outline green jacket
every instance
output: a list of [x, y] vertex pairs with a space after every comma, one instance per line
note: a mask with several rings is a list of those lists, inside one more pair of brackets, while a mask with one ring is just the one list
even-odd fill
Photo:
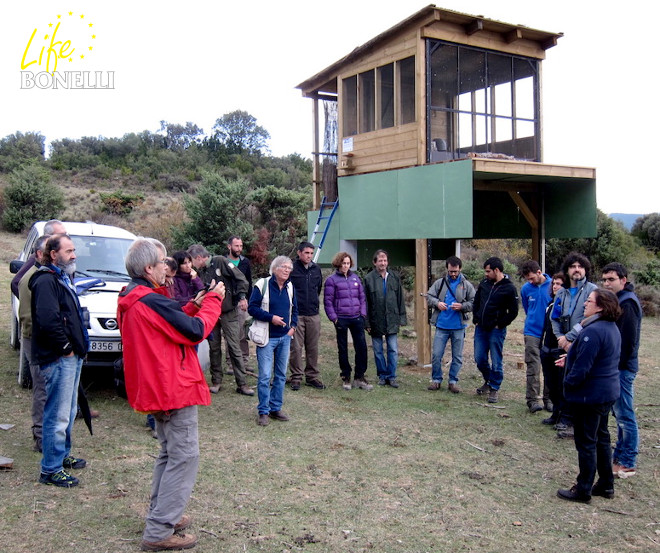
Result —
[[403, 294], [403, 289], [400, 278], [392, 272], [388, 272], [386, 288], [387, 294], [383, 294], [383, 279], [376, 270], [372, 270], [364, 279], [364, 285], [368, 311], [368, 323], [369, 333], [373, 336], [381, 336], [391, 334], [398, 334], [399, 326], [407, 325], [406, 309]]

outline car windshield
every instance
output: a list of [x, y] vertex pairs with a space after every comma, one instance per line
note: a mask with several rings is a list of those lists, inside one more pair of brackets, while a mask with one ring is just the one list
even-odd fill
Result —
[[129, 280], [124, 261], [127, 252], [133, 241], [128, 239], [93, 236], [76, 236], [71, 236], [76, 248], [76, 274], [101, 278], [105, 280]]

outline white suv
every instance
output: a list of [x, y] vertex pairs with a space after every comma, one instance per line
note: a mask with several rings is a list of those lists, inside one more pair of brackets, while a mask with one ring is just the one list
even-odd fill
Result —
[[[124, 259], [129, 248], [135, 239], [135, 235], [121, 228], [93, 223], [63, 222], [64, 225], [76, 248], [76, 280], [80, 277], [99, 278], [102, 282], [80, 293], [79, 298], [82, 307], [89, 312], [88, 330], [90, 343], [85, 365], [90, 367], [111, 366], [117, 358], [121, 356], [122, 346], [116, 318], [118, 293], [130, 280], [125, 268]], [[24, 246], [18, 258], [10, 263], [10, 272], [17, 273], [33, 251], [35, 242], [43, 233], [45, 221], [34, 223], [29, 232]], [[11, 294], [12, 309], [10, 343], [17, 350], [20, 346], [20, 332], [18, 320], [18, 299]], [[24, 366], [22, 354], [19, 366], [18, 383], [28, 387], [30, 379], [28, 367]]]

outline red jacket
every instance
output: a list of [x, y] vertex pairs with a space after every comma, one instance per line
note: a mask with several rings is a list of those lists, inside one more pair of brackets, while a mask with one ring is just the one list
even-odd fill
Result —
[[209, 335], [220, 316], [222, 298], [214, 292], [207, 293], [199, 309], [192, 302], [181, 308], [178, 302], [163, 295], [162, 288], [154, 289], [146, 280], [134, 279], [119, 295], [117, 316], [122, 339], [126, 390], [129, 403], [138, 412], [168, 411], [194, 405], [210, 405], [210, 396], [208, 387], [194, 347]]

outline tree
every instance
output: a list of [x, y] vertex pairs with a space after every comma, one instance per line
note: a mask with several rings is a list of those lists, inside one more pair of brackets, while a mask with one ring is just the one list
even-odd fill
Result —
[[656, 251], [660, 251], [660, 213], [651, 213], [638, 218], [631, 229], [631, 234], [639, 238], [644, 245]]
[[34, 221], [52, 219], [59, 216], [64, 207], [63, 193], [58, 187], [50, 183], [50, 173], [40, 165], [30, 164], [15, 170], [9, 176], [10, 185], [4, 191], [6, 205], [3, 215], [3, 222], [6, 229], [12, 232], [20, 232]]
[[200, 144], [200, 137], [204, 135], [204, 131], [195, 124], [187, 121], [185, 126], [178, 124], [172, 124], [163, 120], [159, 123], [161, 124], [160, 131], [165, 131], [166, 135], [165, 143], [167, 148], [171, 150], [178, 151], [186, 150], [193, 144]]
[[45, 147], [45, 137], [39, 133], [26, 132], [28, 133], [17, 132], [0, 140], [0, 171], [9, 172], [27, 163], [40, 162], [44, 161]]
[[270, 135], [267, 130], [258, 125], [255, 117], [244, 111], [236, 110], [217, 119], [213, 128], [215, 132], [214, 137], [225, 145], [230, 153], [247, 153], [251, 155], [258, 155], [267, 150], [266, 140], [270, 139]]
[[249, 222], [250, 216], [249, 182], [241, 178], [230, 180], [215, 172], [207, 171], [202, 173], [202, 181], [195, 193], [184, 197], [184, 208], [189, 220], [172, 230], [175, 247], [186, 249], [193, 243], [202, 243], [210, 250], [219, 254], [224, 254], [226, 249], [226, 239], [233, 234], [244, 237], [244, 243], [249, 244], [254, 233], [253, 225]]

